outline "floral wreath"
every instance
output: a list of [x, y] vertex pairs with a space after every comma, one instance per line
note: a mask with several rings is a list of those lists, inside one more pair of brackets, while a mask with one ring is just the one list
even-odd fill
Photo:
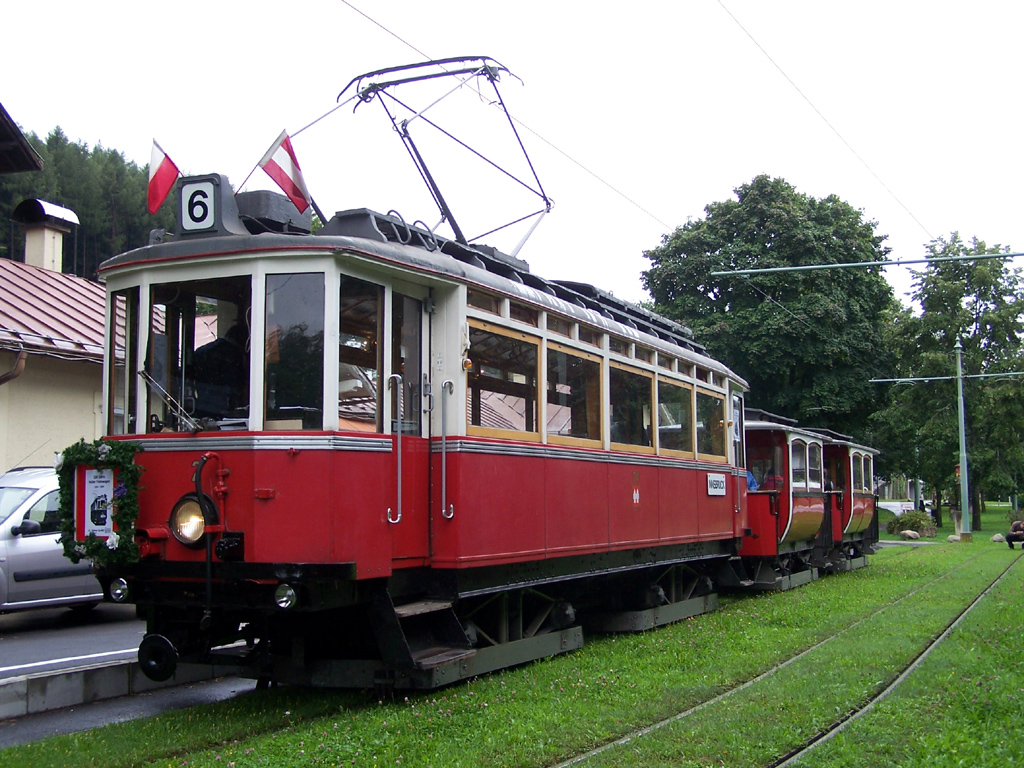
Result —
[[[140, 444], [123, 441], [106, 441], [101, 439], [89, 444], [83, 440], [68, 447], [56, 457], [54, 466], [59, 478], [59, 501], [60, 539], [66, 556], [74, 563], [90, 558], [97, 566], [125, 565], [139, 560], [139, 551], [135, 539], [135, 522], [139, 514], [138, 495], [138, 482], [143, 469], [133, 461], [136, 453], [141, 449]], [[113, 521], [118, 530], [105, 540], [91, 534], [83, 541], [76, 540], [75, 497], [76, 468], [81, 465], [102, 469], [115, 469], [117, 481], [111, 502]]]

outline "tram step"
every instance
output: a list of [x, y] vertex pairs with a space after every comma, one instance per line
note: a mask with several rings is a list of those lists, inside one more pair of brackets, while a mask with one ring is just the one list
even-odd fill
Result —
[[428, 669], [461, 659], [471, 657], [477, 652], [473, 649], [467, 649], [447, 647], [431, 647], [413, 653], [413, 659], [417, 667], [424, 669]]
[[419, 601], [400, 605], [394, 607], [396, 615], [402, 618], [450, 609], [452, 606], [452, 601], [434, 600], [423, 600]]

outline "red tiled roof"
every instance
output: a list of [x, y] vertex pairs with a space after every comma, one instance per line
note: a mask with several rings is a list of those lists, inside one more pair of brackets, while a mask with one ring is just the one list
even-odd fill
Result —
[[15, 350], [23, 348], [30, 353], [69, 358], [101, 361], [103, 356], [105, 289], [102, 285], [74, 276], [55, 272], [0, 258], [0, 349]]

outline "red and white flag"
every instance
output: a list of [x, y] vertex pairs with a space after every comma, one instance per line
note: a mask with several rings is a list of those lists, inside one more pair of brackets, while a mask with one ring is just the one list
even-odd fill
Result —
[[280, 187], [291, 200], [301, 214], [310, 206], [310, 196], [305, 184], [299, 164], [286, 131], [283, 131], [263, 157], [259, 164], [265, 171]]
[[168, 195], [181, 172], [154, 139], [149, 170], [148, 197], [148, 209], [151, 214], [155, 214]]

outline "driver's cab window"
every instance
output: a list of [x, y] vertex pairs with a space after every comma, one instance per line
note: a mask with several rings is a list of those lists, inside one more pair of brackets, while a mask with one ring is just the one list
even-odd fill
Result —
[[325, 277], [323, 273], [269, 274], [266, 279], [266, 331], [264, 343], [265, 397], [265, 412], [264, 427], [268, 430], [322, 430], [324, 418], [324, 379]]
[[380, 433], [382, 418], [380, 392], [381, 367], [380, 334], [384, 287], [343, 274], [340, 281], [338, 413], [338, 430]]
[[148, 389], [147, 432], [172, 432], [246, 428], [249, 414], [249, 366], [251, 347], [251, 277], [240, 276], [155, 285], [151, 291], [148, 352], [142, 377]]

